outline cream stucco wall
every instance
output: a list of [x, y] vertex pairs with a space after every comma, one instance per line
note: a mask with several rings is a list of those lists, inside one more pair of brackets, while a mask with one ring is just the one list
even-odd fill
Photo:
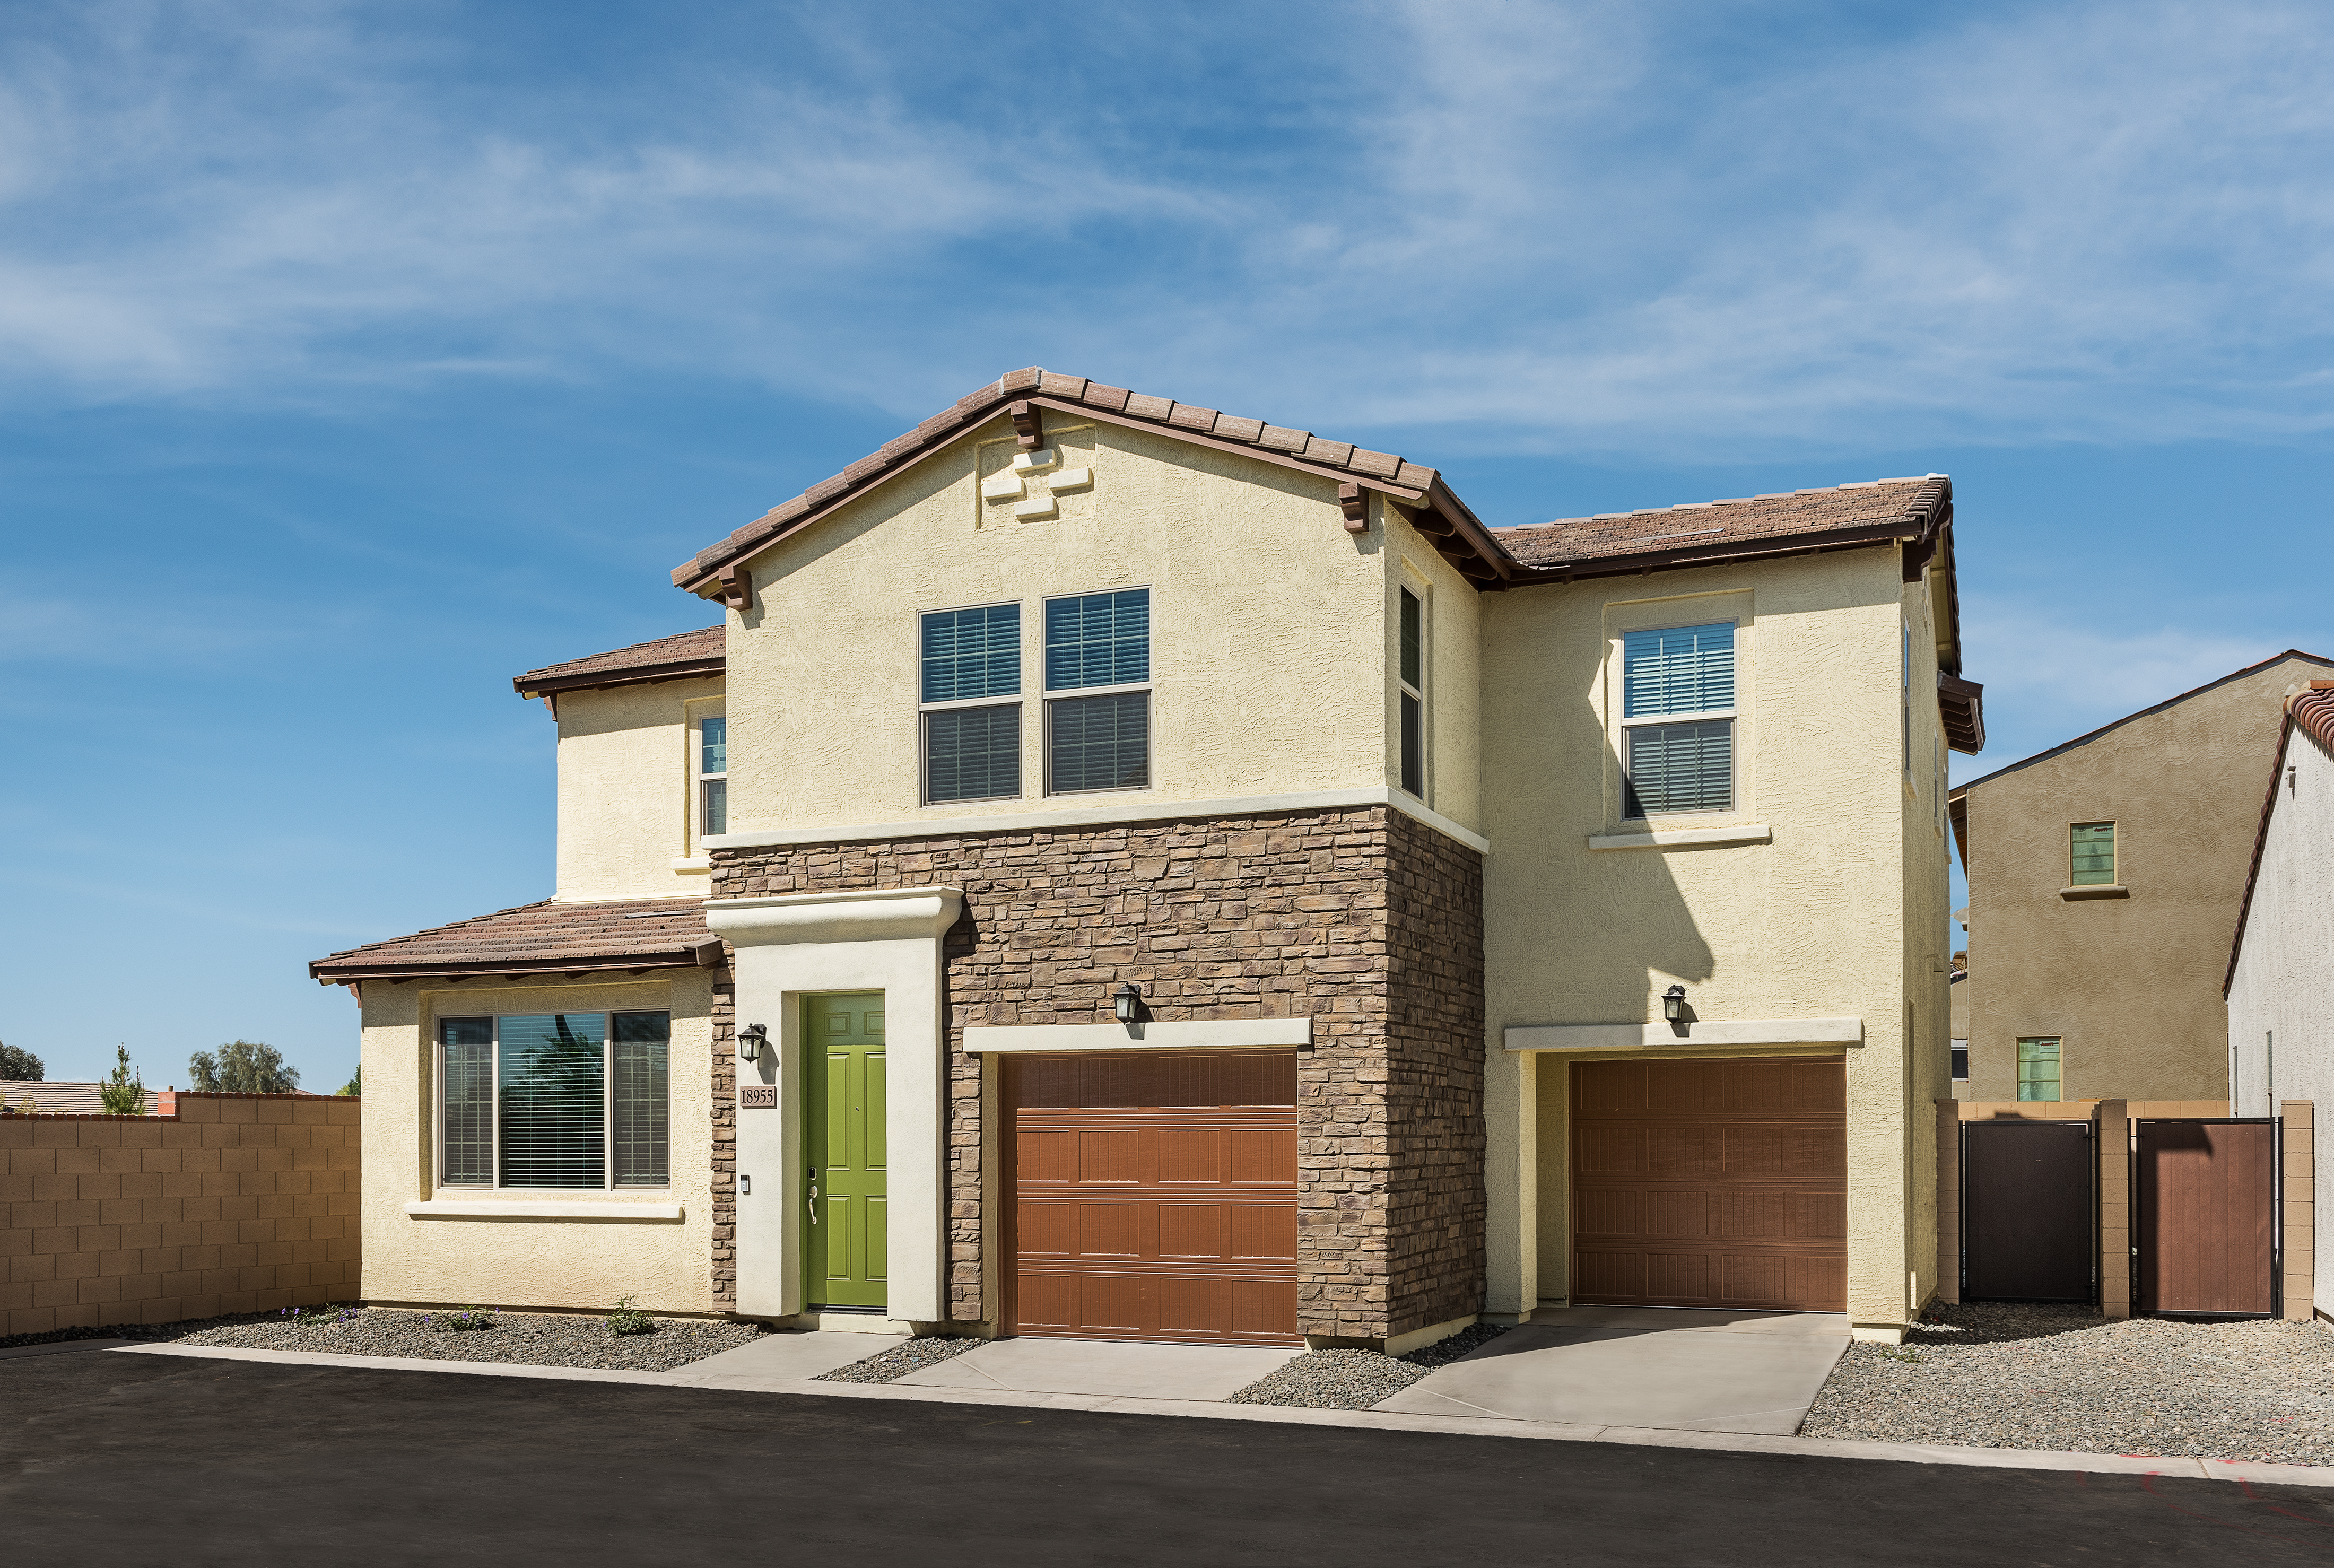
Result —
[[[371, 1301], [423, 1303], [604, 1308], [630, 1294], [645, 1311], [711, 1312], [711, 969], [689, 969], [615, 984], [525, 985], [367, 981], [362, 987], [365, 1169], [362, 1199], [364, 1297]], [[439, 1017], [496, 1014], [670, 1009], [670, 1185], [666, 1189], [578, 1190], [433, 1188], [435, 1121], [432, 1044]], [[407, 1213], [408, 1203], [434, 1201], [681, 1207], [681, 1219], [422, 1217]]]
[[[1091, 470], [1091, 486], [1056, 497], [1056, 516], [1017, 521], [1012, 503], [983, 500], [979, 482], [1006, 468], [1018, 448], [999, 418], [750, 561], [755, 603], [734, 616], [728, 643], [732, 833], [1297, 793], [1396, 784], [1390, 733], [1394, 555], [1416, 562], [1436, 605], [1437, 810], [1475, 826], [1468, 668], [1472, 592], [1402, 523], [1374, 498], [1369, 531], [1345, 531], [1330, 479], [1149, 434], [1047, 414], [1047, 440], [1066, 468]], [[1140, 585], [1152, 589], [1153, 781], [1149, 790], [1045, 796], [1042, 760], [1044, 599]], [[919, 612], [1007, 601], [1022, 604], [1022, 793], [1017, 800], [920, 803]]]
[[[2247, 1116], [2277, 1114], [2272, 1102], [2308, 1100], [2323, 1108], [2334, 1103], [2334, 758], [2305, 731], [2296, 731], [2287, 745], [2285, 762], [2292, 774], [2279, 781], [2243, 940], [2227, 997], [2228, 1038], [2234, 1064], [2233, 1114]], [[2316, 1259], [2334, 1258], [2334, 1159], [2317, 1159]]]
[[[1898, 551], [1873, 550], [1509, 592], [1482, 601], [1485, 830], [1493, 845], [1485, 883], [1492, 1311], [1515, 1312], [1569, 1294], [1564, 1119], [1542, 1114], [1575, 1054], [1506, 1053], [1501, 1034], [1509, 1025], [1641, 1022], [1660, 1017], [1660, 992], [1682, 983], [1696, 1017], [1709, 1021], [1860, 1017], [1865, 1044], [1846, 1050], [1849, 1123], [1849, 1311], [1859, 1323], [1900, 1324], [1934, 1273], [1932, 1194], [1916, 1170], [1934, 1133], [1909, 1108], [1945, 1091], [1944, 842], [1930, 826], [1937, 783], [1926, 768], [1908, 786], [1901, 763], [1902, 645], [1909, 614], [1913, 627], [1916, 757], [1926, 758], [1938, 720], [1925, 594], [1903, 583]], [[1671, 848], [1591, 849], [1589, 837], [1621, 832], [1616, 686], [1621, 631], [1725, 619], [1738, 621], [1737, 810], [1655, 820], [1653, 828], [1764, 826], [1771, 841]]]
[[705, 894], [709, 880], [701, 870], [677, 871], [674, 863], [693, 854], [693, 772], [691, 755], [697, 718], [721, 711], [722, 680], [699, 678], [563, 693], [558, 696], [557, 897], [568, 901]]
[[[2080, 746], [1975, 784], [1968, 790], [1971, 1099], [2015, 1100], [2017, 1041], [2022, 1037], [2059, 1037], [2065, 1099], [2208, 1099], [2226, 1096], [2228, 1023], [2221, 990], [2285, 695], [2329, 672], [2325, 663], [2290, 659], [2130, 720]], [[2076, 822], [2115, 822], [2117, 878], [2128, 897], [2067, 899], [2070, 828]]]

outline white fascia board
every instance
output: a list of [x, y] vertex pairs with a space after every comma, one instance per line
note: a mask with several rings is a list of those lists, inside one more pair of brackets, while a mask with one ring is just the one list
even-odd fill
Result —
[[1765, 824], [1741, 824], [1724, 827], [1659, 830], [1655, 832], [1589, 835], [1587, 842], [1589, 850], [1608, 851], [1771, 842], [1771, 828]]
[[1804, 1019], [1699, 1021], [1675, 1026], [1664, 1022], [1555, 1025], [1509, 1026], [1503, 1031], [1505, 1047], [1509, 1052], [1602, 1051], [1688, 1048], [1709, 1046], [1797, 1045], [1863, 1045], [1863, 1024], [1860, 1016]]
[[404, 1213], [416, 1218], [575, 1219], [673, 1222], [685, 1218], [682, 1205], [661, 1204], [540, 1200], [434, 1200], [405, 1202]]
[[1083, 827], [1153, 821], [1172, 821], [1379, 805], [1394, 808], [1483, 855], [1490, 853], [1490, 841], [1389, 785], [1341, 790], [1195, 800], [1147, 799], [1104, 806], [1070, 807], [995, 815], [939, 816], [918, 820], [796, 829], [739, 832], [703, 837], [699, 843], [709, 849], [738, 849]]
[[1209, 1020], [1162, 1023], [983, 1026], [965, 1027], [963, 1049], [967, 1053], [1204, 1049], [1310, 1046], [1312, 1018]]

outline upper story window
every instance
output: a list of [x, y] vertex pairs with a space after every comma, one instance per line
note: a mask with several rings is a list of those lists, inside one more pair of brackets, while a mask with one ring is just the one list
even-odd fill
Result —
[[2112, 885], [2117, 882], [2115, 824], [2111, 822], [2073, 824], [2070, 829], [2070, 886]]
[[1046, 603], [1045, 661], [1047, 793], [1052, 794], [1147, 788], [1151, 783], [1150, 709], [1151, 694], [1150, 590], [1133, 589], [1047, 600]]
[[2057, 1101], [2063, 1097], [2061, 1040], [2058, 1037], [2021, 1038], [2018, 1041], [2017, 1092], [2018, 1101]]
[[1020, 793], [1020, 703], [1017, 700], [1021, 688], [1021, 607], [1017, 602], [925, 613], [921, 619], [920, 681], [925, 803], [1017, 797]]
[[705, 835], [726, 833], [727, 774], [726, 717], [708, 716], [699, 720], [698, 763], [700, 832]]
[[1400, 591], [1400, 744], [1401, 788], [1422, 800], [1425, 795], [1423, 728], [1424, 688], [1423, 674], [1423, 604], [1418, 596], [1406, 588]]
[[505, 1015], [444, 1019], [439, 1025], [438, 1064], [440, 1186], [472, 1188], [602, 1189], [669, 1186], [668, 1012]]
[[1623, 637], [1623, 744], [1626, 817], [1642, 818], [1665, 813], [1730, 810], [1734, 803], [1733, 732], [1736, 715], [1735, 623], [1718, 623], [1626, 632]]

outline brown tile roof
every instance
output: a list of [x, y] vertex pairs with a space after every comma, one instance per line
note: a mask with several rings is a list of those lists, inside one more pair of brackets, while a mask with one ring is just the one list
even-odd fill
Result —
[[723, 961], [723, 943], [706, 928], [701, 899], [638, 899], [580, 904], [545, 900], [332, 954], [309, 965], [311, 976], [326, 985], [371, 978], [407, 978], [439, 976], [603, 971], [717, 965]]
[[[0, 1097], [13, 1111], [20, 1111], [28, 1099], [38, 1113], [91, 1115], [105, 1114], [100, 1092], [101, 1085], [94, 1082], [52, 1081], [0, 1081]], [[157, 1090], [148, 1088], [144, 1105], [148, 1113], [153, 1112]]]
[[514, 688], [529, 697], [542, 692], [578, 689], [722, 672], [726, 658], [726, 625], [716, 625], [535, 669], [514, 678]]
[[2251, 902], [2255, 892], [2269, 827], [2278, 801], [2292, 734], [2299, 729], [2329, 753], [2334, 753], [2334, 679], [2311, 679], [2306, 688], [2287, 697], [2266, 794], [2261, 813], [2223, 984], [2224, 1000], [2232, 987], [2249, 920]]
[[1809, 536], [1864, 534], [1892, 538], [1929, 534], [1950, 509], [1951, 484], [1946, 476], [1932, 475], [1592, 516], [1493, 530], [1493, 536], [1518, 562], [1545, 571], [1560, 571], [1577, 564], [1628, 561], [1633, 571], [1652, 559], [1682, 564], [1747, 553], [1745, 548]]
[[1514, 568], [1480, 524], [1445, 486], [1436, 469], [1311, 433], [1030, 367], [1013, 371], [964, 396], [917, 427], [697, 554], [671, 573], [676, 586], [703, 592], [725, 567], [813, 522], [842, 502], [893, 475], [1017, 403], [1157, 432], [1380, 491], [1440, 518], [1448, 534], [1424, 530], [1460, 568], [1490, 585], [1505, 580]]

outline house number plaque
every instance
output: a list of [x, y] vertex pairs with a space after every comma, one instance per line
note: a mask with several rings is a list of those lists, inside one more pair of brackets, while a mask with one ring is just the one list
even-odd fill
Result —
[[773, 1084], [747, 1084], [739, 1089], [739, 1104], [742, 1109], [776, 1108], [776, 1086]]

